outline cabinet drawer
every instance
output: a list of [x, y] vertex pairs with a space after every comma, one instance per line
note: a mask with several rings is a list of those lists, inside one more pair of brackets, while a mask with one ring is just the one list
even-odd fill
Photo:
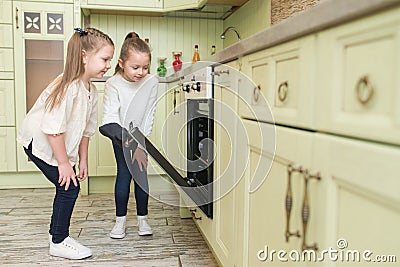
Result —
[[15, 131], [15, 127], [0, 127], [0, 147], [2, 148], [0, 151], [0, 172], [15, 172], [16, 170], [16, 150]]
[[400, 26], [400, 9], [395, 10], [360, 21], [355, 22], [321, 34], [319, 52], [321, 56], [321, 75], [318, 82], [319, 91], [317, 96], [320, 101], [317, 105], [317, 127], [322, 130], [353, 136], [387, 142], [400, 144]]
[[12, 23], [12, 1], [3, 0], [1, 1], [0, 2], [0, 23]]
[[13, 59], [13, 49], [5, 48], [0, 48], [0, 71], [7, 71], [11, 72], [14, 70]]
[[264, 50], [248, 56], [243, 59], [243, 71], [244, 75], [239, 79], [238, 90], [241, 100], [239, 103], [239, 114], [245, 118], [251, 118], [269, 122], [273, 121], [272, 113], [267, 99], [267, 95], [270, 95], [272, 76], [272, 68], [273, 63], [268, 50]]
[[[315, 36], [307, 36], [307, 37], [274, 47], [247, 57], [247, 65], [244, 71], [254, 83], [253, 87], [249, 86], [242, 86], [241, 95], [247, 102], [250, 108], [254, 110], [254, 115], [249, 117], [265, 121], [288, 125], [306, 128], [313, 128], [313, 120], [312, 113], [314, 85], [314, 74], [315, 58], [314, 54]], [[273, 117], [267, 114], [272, 111]], [[244, 114], [244, 116], [249, 116], [249, 114]], [[242, 106], [241, 110], [245, 110]]]
[[12, 80], [0, 80], [0, 126], [15, 126], [14, 105], [14, 81]]
[[1, 24], [0, 27], [0, 47], [12, 48], [13, 46], [13, 38], [12, 25], [5, 24]]

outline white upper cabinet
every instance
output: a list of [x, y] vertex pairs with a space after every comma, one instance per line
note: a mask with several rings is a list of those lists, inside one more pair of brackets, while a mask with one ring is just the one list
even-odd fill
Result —
[[115, 9], [123, 7], [134, 9], [137, 8], [140, 10], [141, 8], [154, 9], [161, 9], [163, 6], [163, 0], [137, 0], [133, 1], [119, 0], [115, 0], [111, 1], [107, 0], [81, 0], [81, 5], [90, 5], [101, 6], [100, 9]]
[[388, 12], [326, 31], [319, 34], [318, 49], [319, 60], [318, 65], [319, 76], [318, 81], [317, 100], [318, 98], [316, 117], [318, 130], [332, 132], [350, 136], [392, 143], [400, 144], [400, 12], [400, 8]]
[[193, 8], [195, 9], [200, 7], [204, 5], [207, 1], [205, 0], [163, 0], [164, 2], [164, 11], [169, 11], [181, 9]]

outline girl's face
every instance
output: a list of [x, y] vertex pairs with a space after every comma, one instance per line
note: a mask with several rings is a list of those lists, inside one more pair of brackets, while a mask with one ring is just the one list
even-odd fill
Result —
[[118, 61], [119, 66], [123, 69], [121, 70], [123, 70], [121, 74], [124, 79], [130, 82], [135, 82], [139, 81], [147, 75], [149, 71], [150, 63], [150, 56], [146, 53], [133, 51], [131, 50], [129, 54], [129, 57], [124, 61], [123, 62], [120, 58]]
[[102, 78], [107, 71], [111, 68], [110, 62], [113, 56], [114, 52], [114, 46], [107, 44], [101, 48], [97, 51], [91, 51], [89, 52], [83, 51], [83, 60], [85, 68], [85, 76], [89, 78]]

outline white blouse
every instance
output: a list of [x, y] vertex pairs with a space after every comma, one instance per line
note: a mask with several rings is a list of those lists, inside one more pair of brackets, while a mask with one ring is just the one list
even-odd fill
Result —
[[69, 85], [61, 103], [51, 111], [45, 109], [45, 102], [54, 87], [54, 81], [42, 92], [29, 112], [21, 124], [17, 138], [18, 142], [27, 148], [32, 140], [32, 153], [50, 165], [57, 166], [58, 162], [54, 155], [48, 139], [47, 135], [64, 133], [64, 138], [67, 154], [71, 165], [75, 165], [77, 161], [80, 142], [83, 136], [88, 137], [92, 136], [95, 132], [97, 127], [97, 92], [94, 85], [90, 84], [90, 91], [85, 88], [84, 83], [80, 80], [76, 80]]
[[124, 79], [120, 74], [116, 74], [107, 80], [104, 90], [103, 115], [102, 124], [117, 123], [129, 130], [129, 123], [132, 122], [134, 126], [138, 127], [145, 136], [149, 136], [152, 130], [158, 90], [158, 78], [154, 75], [147, 74], [142, 80], [135, 82], [130, 82]]

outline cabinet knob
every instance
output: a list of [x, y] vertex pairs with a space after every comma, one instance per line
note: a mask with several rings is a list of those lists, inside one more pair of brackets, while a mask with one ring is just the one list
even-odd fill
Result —
[[278, 90], [278, 97], [281, 102], [284, 102], [286, 100], [288, 92], [288, 82], [286, 81], [284, 82], [283, 82], [279, 85]]
[[258, 85], [255, 87], [254, 86], [253, 94], [253, 98], [255, 102], [258, 102], [260, 95], [261, 90], [261, 86], [260, 84]]
[[371, 83], [368, 76], [366, 75], [365, 75], [360, 78], [359, 79], [356, 85], [356, 93], [357, 99], [362, 105], [366, 105], [371, 99], [374, 94], [374, 88]]

